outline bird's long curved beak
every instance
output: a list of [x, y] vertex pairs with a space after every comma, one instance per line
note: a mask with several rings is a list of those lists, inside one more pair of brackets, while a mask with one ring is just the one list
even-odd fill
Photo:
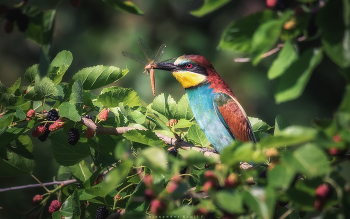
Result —
[[157, 69], [169, 71], [173, 72], [178, 70], [178, 67], [172, 63], [159, 63], [153, 68], [156, 69]]

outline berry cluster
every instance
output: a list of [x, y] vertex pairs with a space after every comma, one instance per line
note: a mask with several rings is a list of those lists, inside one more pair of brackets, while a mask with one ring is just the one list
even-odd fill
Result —
[[47, 116], [47, 120], [50, 121], [55, 121], [59, 119], [59, 115], [56, 109], [52, 109], [48, 112]]
[[316, 190], [316, 195], [315, 193], [316, 199], [316, 200], [314, 204], [314, 209], [318, 211], [322, 211], [326, 203], [328, 198], [330, 197], [331, 193], [331, 189], [329, 185], [327, 184], [321, 184]]
[[52, 132], [57, 130], [63, 127], [64, 125], [64, 121], [60, 119], [57, 119], [54, 123], [49, 126], [49, 130], [52, 131]]
[[32, 136], [34, 137], [38, 137], [42, 136], [45, 132], [46, 131], [46, 127], [43, 125], [38, 126], [37, 128], [32, 131]]
[[103, 109], [99, 115], [99, 119], [102, 121], [106, 121], [108, 117], [109, 111], [108, 109]]
[[27, 112], [26, 116], [26, 118], [27, 116], [26, 121], [29, 121], [31, 117], [32, 118], [35, 117], [35, 111], [32, 109], [31, 109]]
[[104, 219], [108, 217], [109, 213], [108, 209], [104, 206], [103, 206], [101, 207], [100, 207], [97, 209], [95, 219]]
[[46, 141], [46, 140], [50, 133], [50, 131], [45, 125], [45, 131], [42, 135], [37, 138], [42, 142]]
[[49, 207], [49, 211], [52, 215], [52, 213], [59, 210], [62, 205], [62, 204], [61, 202], [57, 200], [53, 200], [50, 205]]
[[68, 132], [68, 143], [72, 145], [78, 144], [76, 143], [78, 142], [80, 138], [80, 134], [78, 130], [79, 129], [73, 128], [71, 128]]
[[21, 32], [23, 32], [28, 28], [29, 22], [29, 17], [25, 14], [22, 13], [21, 9], [17, 8], [10, 9], [5, 5], [0, 5], [0, 17], [5, 16], [6, 20], [6, 21], [4, 29], [6, 33], [10, 33], [12, 32], [15, 25], [16, 24], [18, 28]]
[[170, 119], [169, 122], [168, 121], [166, 125], [169, 126], [173, 127], [174, 126], [178, 123], [178, 120], [176, 119]]

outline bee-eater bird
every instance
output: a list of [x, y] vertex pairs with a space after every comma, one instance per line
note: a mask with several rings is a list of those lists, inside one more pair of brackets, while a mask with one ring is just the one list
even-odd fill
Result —
[[181, 84], [185, 88], [193, 114], [200, 128], [202, 129], [209, 141], [217, 152], [220, 153], [222, 149], [229, 145], [236, 139], [243, 142], [250, 141], [256, 142], [255, 136], [248, 118], [244, 110], [229, 87], [218, 74], [210, 62], [204, 57], [200, 55], [184, 55], [177, 58], [174, 63], [158, 63], [155, 68], [172, 72], [173, 75]]

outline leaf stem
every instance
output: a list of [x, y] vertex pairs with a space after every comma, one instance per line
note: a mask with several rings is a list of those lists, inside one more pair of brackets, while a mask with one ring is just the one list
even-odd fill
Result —
[[48, 190], [46, 186], [45, 188], [45, 185], [42, 184], [40, 180], [38, 180], [33, 174], [29, 174], [44, 188], [49, 194], [50, 192], [49, 188]]

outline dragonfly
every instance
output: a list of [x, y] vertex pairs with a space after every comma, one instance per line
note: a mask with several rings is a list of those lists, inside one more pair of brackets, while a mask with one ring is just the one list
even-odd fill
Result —
[[167, 45], [163, 44], [159, 47], [158, 51], [154, 57], [153, 54], [152, 50], [145, 42], [140, 36], [138, 39], [137, 37], [137, 41], [144, 55], [146, 56], [147, 62], [143, 59], [132, 53], [123, 51], [122, 54], [126, 57], [133, 60], [145, 65], [145, 69], [144, 74], [146, 71], [148, 76], [149, 75], [151, 79], [151, 83], [152, 91], [154, 96], [156, 95], [155, 90], [155, 86], [154, 69], [159, 60], [161, 59], [164, 53], [166, 46]]
[[[164, 53], [166, 46], [166, 44], [162, 44], [159, 48], [157, 52], [153, 57], [153, 54], [152, 49], [145, 43], [143, 39], [139, 37], [138, 39], [138, 43], [145, 56], [147, 60], [147, 62], [143, 59], [132, 53], [122, 51], [122, 54], [126, 57], [145, 65], [145, 69], [144, 74], [146, 71], [147, 75], [150, 75], [152, 91], [154, 96], [155, 96], [155, 84], [154, 69], [159, 60], [161, 59]], [[169, 61], [167, 60], [166, 60], [162, 62]]]

